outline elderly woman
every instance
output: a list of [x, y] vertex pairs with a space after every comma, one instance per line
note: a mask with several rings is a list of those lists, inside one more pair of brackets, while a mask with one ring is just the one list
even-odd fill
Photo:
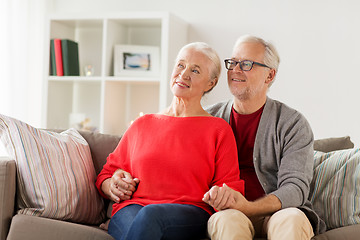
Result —
[[[241, 192], [244, 190], [243, 182], [240, 180], [236, 146], [231, 127], [222, 119], [213, 117], [202, 108], [201, 103], [202, 96], [213, 89], [217, 83], [221, 70], [219, 57], [215, 51], [206, 44], [197, 42], [189, 44], [183, 47], [178, 54], [171, 78], [170, 85], [174, 97], [170, 106], [159, 114], [149, 114], [135, 120], [123, 136], [116, 149], [109, 156], [107, 161], [97, 179], [96, 185], [102, 195], [114, 201], [112, 216], [109, 226], [109, 234], [116, 239], [140, 239], [144, 240], [171, 239], [200, 239], [206, 237], [207, 221], [214, 210], [202, 200], [205, 193], [209, 191], [212, 186], [221, 186], [225, 184]], [[127, 192], [132, 196], [124, 196], [119, 189], [121, 177], [130, 184], [136, 185], [136, 190]]]

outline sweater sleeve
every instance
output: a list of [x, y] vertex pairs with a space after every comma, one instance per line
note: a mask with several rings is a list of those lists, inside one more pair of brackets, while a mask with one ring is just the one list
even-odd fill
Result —
[[130, 152], [128, 148], [129, 144], [128, 145], [129, 141], [128, 135], [130, 134], [125, 133], [123, 137], [121, 139], [118, 145], [112, 153], [110, 153], [105, 164], [103, 168], [97, 177], [96, 184], [96, 186], [100, 194], [105, 198], [107, 198], [107, 196], [102, 192], [101, 187], [102, 184], [106, 179], [111, 178], [114, 173], [117, 169], [122, 169], [128, 172], [130, 171], [129, 166], [129, 156]]
[[272, 194], [278, 197], [282, 204], [282, 208], [302, 206], [307, 200], [309, 192], [313, 168], [313, 134], [310, 126], [305, 117], [295, 110], [279, 102], [268, 99], [260, 123], [254, 148], [254, 164], [259, 180], [267, 194]]
[[215, 173], [212, 185], [222, 186], [223, 182], [233, 189], [240, 192], [240, 193], [244, 194], [244, 181], [240, 179], [240, 174], [238, 161], [236, 144], [235, 139], [230, 126], [226, 124], [226, 127], [223, 128], [224, 132], [219, 138], [217, 142], [216, 156], [215, 165]]
[[303, 205], [306, 201], [308, 197], [312, 177], [313, 165], [313, 135], [310, 126], [303, 116], [299, 114], [298, 118], [294, 122], [293, 126], [284, 137], [284, 146], [278, 172], [278, 182], [279, 188], [271, 193], [278, 197], [282, 203], [282, 208], [291, 207], [297, 207]]

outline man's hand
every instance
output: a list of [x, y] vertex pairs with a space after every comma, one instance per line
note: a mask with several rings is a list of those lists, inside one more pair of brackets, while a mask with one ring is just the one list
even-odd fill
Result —
[[121, 169], [117, 169], [114, 173], [112, 177], [105, 180], [102, 184], [101, 189], [105, 195], [107, 195], [109, 199], [117, 203], [118, 203], [122, 200], [126, 200], [130, 199], [132, 195], [136, 190], [136, 188], [140, 180], [137, 178], [133, 178], [130, 173], [127, 172]]

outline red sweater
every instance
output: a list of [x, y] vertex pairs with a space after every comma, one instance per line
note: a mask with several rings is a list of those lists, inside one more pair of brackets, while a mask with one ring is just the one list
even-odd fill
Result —
[[120, 168], [130, 173], [135, 178], [139, 178], [140, 182], [131, 199], [113, 205], [112, 215], [125, 206], [132, 204], [146, 205], [150, 204], [169, 203], [189, 204], [197, 206], [212, 214], [214, 209], [202, 201], [203, 195], [214, 185], [220, 186], [224, 183], [236, 190], [244, 194], [244, 183], [240, 178], [235, 139], [230, 127], [224, 119], [213, 117], [173, 117], [157, 114], [150, 114], [137, 119], [125, 133], [114, 152], [109, 155], [106, 163], [97, 178], [96, 185], [101, 194], [105, 197], [100, 188], [103, 181], [111, 177], [115, 170]]

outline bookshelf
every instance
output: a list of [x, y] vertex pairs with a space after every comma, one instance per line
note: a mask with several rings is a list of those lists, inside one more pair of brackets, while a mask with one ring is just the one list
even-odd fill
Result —
[[[172, 97], [169, 86], [169, 82], [174, 60], [179, 49], [187, 43], [187, 23], [167, 12], [124, 12], [111, 15], [101, 16], [50, 16], [48, 20], [47, 49], [50, 49], [50, 39], [56, 38], [73, 40], [78, 43], [79, 55], [80, 76], [50, 76], [49, 72], [50, 62], [50, 51], [47, 51], [49, 61], [45, 68], [44, 114], [43, 118], [46, 128], [68, 129], [75, 122], [85, 118], [89, 118], [92, 126], [96, 127], [100, 132], [122, 135], [129, 125], [140, 113], [155, 113], [169, 105]], [[134, 74], [122, 76], [114, 76], [114, 45], [138, 45], [159, 47], [159, 71], [152, 75], [140, 75]], [[93, 66], [93, 76], [85, 76], [84, 69], [85, 65]]]

